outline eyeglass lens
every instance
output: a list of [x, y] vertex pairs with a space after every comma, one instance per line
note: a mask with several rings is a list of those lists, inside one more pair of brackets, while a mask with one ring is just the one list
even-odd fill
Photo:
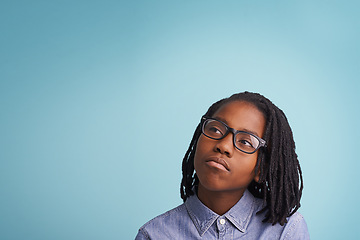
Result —
[[[204, 122], [203, 129], [203, 133], [207, 136], [214, 139], [220, 139], [226, 135], [229, 130], [226, 125], [216, 120], [212, 119], [208, 119]], [[259, 145], [260, 143], [258, 139], [252, 135], [248, 133], [244, 132], [238, 132], [235, 137], [235, 143], [236, 147], [246, 152], [250, 153], [255, 151]]]

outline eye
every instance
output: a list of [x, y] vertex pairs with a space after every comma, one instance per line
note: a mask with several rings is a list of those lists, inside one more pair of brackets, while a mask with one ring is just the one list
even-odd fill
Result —
[[218, 127], [214, 126], [209, 126], [208, 130], [210, 130], [208, 131], [215, 134], [219, 134], [222, 135], [222, 133], [220, 129]]
[[208, 120], [205, 124], [204, 129], [203, 129], [205, 134], [210, 137], [214, 138], [219, 139], [226, 133], [226, 127], [222, 124], [219, 122], [215, 120]]
[[250, 135], [251, 134], [246, 133], [242, 132], [244, 133], [238, 133], [236, 136], [236, 143], [238, 147], [244, 150], [248, 150], [250, 151], [256, 148], [258, 144], [257, 143], [257, 139]]
[[239, 142], [239, 144], [249, 147], [254, 148], [252, 144], [248, 141], [244, 139], [241, 139], [237, 142]]

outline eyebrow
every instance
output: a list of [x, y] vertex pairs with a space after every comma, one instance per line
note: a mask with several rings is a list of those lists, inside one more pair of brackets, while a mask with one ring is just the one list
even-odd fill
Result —
[[[245, 128], [244, 128], [240, 130], [238, 129], [234, 129], [238, 131], [243, 131], [256, 135], [258, 138], [259, 136], [259, 134], [255, 132]], [[223, 118], [219, 117], [211, 117], [213, 118], [221, 121], [227, 124], [228, 125], [229, 125], [227, 121]]]

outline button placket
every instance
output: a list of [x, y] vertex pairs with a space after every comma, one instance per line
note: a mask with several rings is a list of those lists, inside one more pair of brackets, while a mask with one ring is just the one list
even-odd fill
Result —
[[221, 225], [224, 225], [226, 221], [224, 220], [226, 219], [220, 219], [219, 222]]
[[226, 220], [223, 218], [219, 218], [217, 221], [217, 225], [219, 233], [220, 240], [221, 239], [224, 237], [226, 230], [225, 223], [226, 225]]

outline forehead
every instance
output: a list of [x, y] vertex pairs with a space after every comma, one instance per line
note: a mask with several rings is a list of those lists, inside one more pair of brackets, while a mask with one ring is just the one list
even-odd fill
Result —
[[263, 113], [254, 105], [250, 103], [242, 101], [233, 101], [228, 103], [227, 103], [222, 106], [216, 111], [212, 117], [216, 118], [225, 122], [226, 124], [235, 129], [249, 131], [255, 133], [257, 136], [262, 137], [264, 132], [266, 122]]

